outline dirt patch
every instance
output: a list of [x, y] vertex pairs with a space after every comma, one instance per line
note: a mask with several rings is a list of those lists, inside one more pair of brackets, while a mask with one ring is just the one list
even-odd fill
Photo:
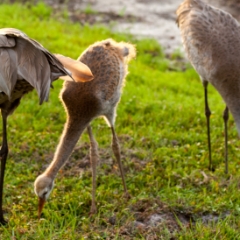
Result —
[[191, 209], [179, 209], [170, 207], [157, 198], [150, 198], [137, 201], [129, 207], [129, 211], [131, 212], [134, 217], [134, 220], [128, 220], [119, 224], [120, 220], [114, 215], [108, 219], [108, 229], [110, 233], [107, 239], [115, 239], [116, 234], [123, 239], [129, 240], [132, 239], [149, 239], [153, 240], [164, 239], [169, 239], [173, 240], [178, 239], [178, 233], [183, 230], [187, 231], [195, 228], [197, 222], [201, 222], [207, 226], [212, 223], [216, 223], [221, 220], [229, 216], [230, 215], [229, 211], [220, 215], [219, 214], [211, 213], [197, 214]]

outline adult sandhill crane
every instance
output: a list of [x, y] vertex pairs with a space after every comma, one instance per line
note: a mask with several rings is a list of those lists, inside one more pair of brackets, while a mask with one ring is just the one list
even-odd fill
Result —
[[57, 79], [61, 76], [70, 76], [76, 81], [87, 81], [93, 78], [91, 72], [87, 66], [77, 61], [63, 56], [59, 56], [59, 60], [35, 40], [31, 39], [24, 33], [17, 29], [9, 28], [0, 29], [0, 105], [3, 124], [2, 141], [2, 146], [0, 152], [1, 162], [0, 185], [0, 223], [6, 223], [3, 216], [2, 202], [3, 198], [3, 187], [5, 166], [8, 154], [7, 131], [7, 118], [17, 107], [20, 103], [22, 96], [36, 88], [40, 100], [40, 104], [48, 100], [49, 90], [53, 81]]
[[40, 217], [44, 203], [48, 198], [54, 186], [54, 180], [59, 170], [66, 162], [83, 131], [87, 128], [88, 133], [90, 140], [90, 158], [92, 170], [92, 202], [90, 212], [94, 213], [97, 211], [95, 199], [96, 185], [96, 170], [98, 159], [98, 145], [92, 133], [90, 124], [92, 120], [103, 115], [107, 123], [110, 127], [112, 132], [112, 149], [118, 163], [121, 174], [123, 184], [125, 193], [127, 196], [127, 189], [124, 176], [124, 173], [120, 157], [120, 148], [118, 139], [114, 129], [114, 125], [116, 114], [116, 110], [121, 94], [121, 90], [123, 86], [125, 78], [127, 74], [128, 63], [136, 54], [135, 47], [128, 43], [122, 42], [118, 43], [111, 39], [108, 39], [103, 41], [97, 42], [89, 47], [78, 59], [87, 65], [91, 70], [94, 76], [94, 81], [86, 83], [78, 83], [66, 81], [60, 94], [60, 97], [67, 113], [67, 120], [59, 143], [51, 163], [44, 173], [37, 177], [34, 184], [34, 189], [36, 194], [39, 198], [39, 209], [38, 216]]
[[204, 87], [205, 101], [205, 113], [207, 121], [208, 146], [209, 150], [209, 168], [212, 169], [211, 147], [210, 138], [210, 118], [211, 112], [208, 105], [207, 90], [208, 83], [211, 83], [221, 95], [226, 104], [226, 107], [223, 114], [225, 129], [225, 172], [228, 172], [227, 130], [228, 112], [228, 108], [233, 115], [237, 128], [239, 136], [240, 134], [240, 49], [240, 24], [228, 13], [208, 5], [201, 0], [185, 0], [179, 7], [176, 12], [177, 16], [177, 22], [180, 29], [184, 47], [187, 54], [188, 58], [200, 76]]

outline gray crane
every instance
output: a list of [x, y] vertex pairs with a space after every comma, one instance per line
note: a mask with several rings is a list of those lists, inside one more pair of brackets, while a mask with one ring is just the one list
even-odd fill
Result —
[[226, 104], [226, 107], [223, 113], [224, 124], [225, 128], [225, 172], [228, 173], [228, 148], [227, 144], [228, 140], [227, 127], [227, 123], [229, 116], [228, 109], [231, 113], [235, 121], [239, 136], [240, 134], [240, 51], [240, 25], [237, 20], [233, 18], [230, 14], [207, 4], [201, 0], [185, 0], [179, 7], [176, 12], [177, 16], [177, 22], [180, 29], [184, 47], [188, 58], [193, 66], [200, 76], [204, 88], [205, 102], [205, 113], [207, 121], [207, 128], [209, 155], [209, 169], [213, 169], [211, 153], [210, 126], [210, 118], [211, 112], [208, 103], [207, 87], [210, 82], [220, 94]]
[[68, 80], [83, 81], [90, 81], [93, 77], [91, 71], [86, 65], [67, 57], [61, 56], [56, 57], [36, 41], [30, 38], [20, 30], [11, 28], [0, 29], [0, 105], [2, 120], [2, 144], [0, 152], [1, 163], [0, 182], [0, 223], [5, 224], [6, 222], [3, 215], [3, 210], [2, 206], [3, 202], [3, 196], [4, 174], [6, 162], [8, 154], [7, 129], [7, 118], [18, 106], [23, 95], [34, 89], [36, 89], [41, 104], [48, 100], [49, 92], [52, 82], [62, 76], [69, 76]]

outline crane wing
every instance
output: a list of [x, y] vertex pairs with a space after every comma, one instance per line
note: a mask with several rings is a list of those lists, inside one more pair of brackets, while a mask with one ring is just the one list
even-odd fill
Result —
[[84, 64], [69, 58], [62, 56], [59, 59], [52, 54], [39, 43], [29, 37], [18, 29], [10, 28], [0, 29], [0, 90], [10, 97], [17, 80], [25, 80], [35, 88], [38, 94], [40, 101], [40, 105], [43, 101], [47, 101], [51, 84], [55, 80], [62, 76], [67, 76], [72, 79], [76, 78], [76, 81], [88, 81], [93, 78], [90, 69]]

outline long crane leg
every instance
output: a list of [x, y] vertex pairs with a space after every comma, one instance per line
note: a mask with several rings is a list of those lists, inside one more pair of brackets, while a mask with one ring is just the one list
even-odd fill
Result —
[[0, 222], [1, 224], [5, 224], [7, 223], [4, 219], [3, 214], [3, 210], [2, 206], [3, 204], [3, 193], [4, 177], [5, 167], [8, 154], [8, 150], [7, 135], [7, 120], [8, 114], [2, 110], [1, 112], [2, 118], [3, 129], [2, 136], [2, 144], [0, 152], [1, 164], [0, 183]]
[[203, 81], [204, 90], [205, 102], [205, 113], [207, 124], [207, 133], [208, 143], [209, 159], [209, 170], [213, 171], [212, 160], [211, 145], [210, 128], [210, 119], [211, 113], [208, 103], [208, 98], [207, 89], [208, 83], [207, 81]]
[[97, 166], [99, 159], [98, 148], [98, 144], [93, 135], [92, 130], [90, 124], [87, 128], [88, 133], [90, 141], [90, 159], [92, 171], [92, 203], [90, 213], [93, 214], [97, 212], [96, 199], [96, 191], [97, 183], [96, 185]]
[[128, 192], [127, 189], [125, 179], [124, 172], [121, 160], [120, 147], [118, 139], [114, 129], [114, 126], [111, 126], [112, 136], [112, 149], [118, 164], [120, 170], [123, 186], [125, 194], [126, 197], [130, 197]]
[[229, 117], [229, 111], [227, 105], [223, 113], [224, 124], [225, 142], [225, 172], [227, 175], [228, 171], [228, 127], [227, 125]]

